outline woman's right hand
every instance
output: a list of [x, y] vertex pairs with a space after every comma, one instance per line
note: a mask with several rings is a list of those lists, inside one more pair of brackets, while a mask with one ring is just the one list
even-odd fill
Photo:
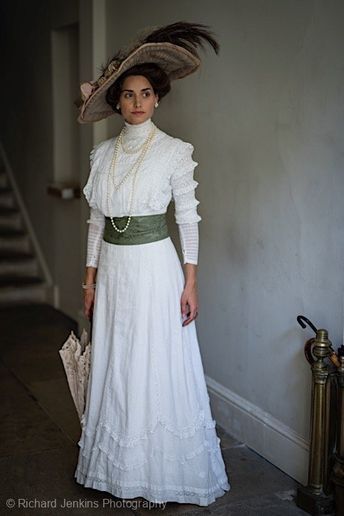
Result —
[[95, 290], [94, 288], [86, 288], [88, 289], [84, 289], [84, 315], [90, 320], [92, 319], [93, 313]]

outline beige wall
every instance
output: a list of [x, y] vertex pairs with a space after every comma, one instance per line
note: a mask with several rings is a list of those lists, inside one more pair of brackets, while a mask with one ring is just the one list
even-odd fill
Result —
[[[210, 49], [203, 56], [202, 68], [190, 77], [174, 82], [172, 92], [161, 102], [154, 120], [160, 128], [193, 144], [195, 148], [194, 157], [199, 164], [194, 173], [199, 185], [196, 191], [201, 215], [199, 269], [200, 314], [197, 324], [200, 345], [216, 420], [264, 456], [299, 480], [306, 481], [309, 426], [310, 372], [303, 355], [303, 343], [312, 334], [297, 327], [296, 316], [302, 312], [320, 326], [328, 328], [335, 346], [339, 346], [343, 332], [343, 193], [343, 74], [342, 59], [344, 35], [341, 26], [344, 8], [341, 0], [263, 0], [206, 0], [163, 2], [157, 0], [122, 2], [115, 0], [82, 0], [78, 13], [63, 8], [64, 2], [55, 2], [51, 20], [44, 1], [3, 2], [10, 17], [5, 39], [13, 42], [13, 23], [20, 4], [20, 14], [11, 54], [6, 46], [6, 68], [11, 75], [16, 74], [16, 62], [30, 44], [30, 54], [20, 61], [25, 82], [15, 83], [2, 103], [1, 135], [54, 277], [61, 290], [61, 308], [76, 318], [82, 309], [79, 283], [84, 272], [87, 207], [85, 199], [62, 206], [46, 195], [45, 189], [52, 172], [51, 91], [49, 33], [53, 25], [80, 17], [80, 81], [94, 79], [95, 67], [134, 37], [139, 28], [185, 20], [210, 24], [221, 44], [220, 56], [216, 56]], [[108, 123], [80, 127], [81, 187], [87, 181], [88, 155], [93, 143], [117, 133], [123, 122], [114, 116]], [[75, 243], [73, 257], [67, 247], [70, 242]], [[174, 228], [173, 240], [178, 245]]]
[[[173, 84], [173, 92], [161, 102], [155, 120], [163, 130], [193, 143], [198, 166], [194, 175], [200, 184], [196, 190], [201, 214], [199, 274], [200, 314], [197, 324], [204, 365], [212, 391], [213, 406], [220, 421], [268, 458], [298, 478], [305, 480], [305, 460], [309, 430], [310, 372], [303, 355], [303, 343], [312, 334], [301, 330], [296, 321], [298, 313], [305, 313], [319, 326], [327, 327], [335, 343], [339, 345], [343, 330], [343, 299], [344, 287], [343, 260], [344, 235], [342, 228], [344, 216], [343, 143], [343, 79], [342, 54], [344, 39], [341, 23], [344, 14], [343, 3], [339, 1], [216, 0], [163, 2], [151, 0], [144, 6], [137, 0], [127, 3], [108, 0], [108, 53], [125, 43], [142, 27], [186, 20], [210, 24], [222, 45], [219, 57], [208, 51], [199, 72]], [[110, 125], [109, 136], [119, 129], [119, 120]]]

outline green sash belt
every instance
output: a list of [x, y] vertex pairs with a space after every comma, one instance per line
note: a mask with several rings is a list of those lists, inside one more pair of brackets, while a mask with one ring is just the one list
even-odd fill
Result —
[[[103, 240], [109, 243], [124, 245], [142, 244], [157, 241], [168, 237], [169, 236], [166, 218], [166, 213], [159, 214], [140, 216], [132, 216], [131, 220], [127, 229], [121, 233], [117, 231], [112, 225], [110, 217], [105, 217], [105, 224], [103, 236]], [[117, 228], [122, 229], [124, 228], [128, 219], [127, 215], [122, 217], [112, 217]]]

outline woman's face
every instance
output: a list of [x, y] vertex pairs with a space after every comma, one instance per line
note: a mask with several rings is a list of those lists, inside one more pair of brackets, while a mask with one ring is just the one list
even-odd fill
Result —
[[158, 97], [155, 93], [150, 83], [146, 77], [140, 75], [136, 76], [130, 76], [126, 77], [122, 85], [119, 103], [121, 111], [121, 114], [126, 121], [131, 124], [138, 124], [143, 122], [152, 117], [157, 100], [158, 102]]

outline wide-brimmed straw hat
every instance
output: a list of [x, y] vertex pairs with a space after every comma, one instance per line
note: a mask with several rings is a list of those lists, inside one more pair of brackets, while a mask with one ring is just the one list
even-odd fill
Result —
[[81, 98], [75, 103], [80, 110], [78, 118], [79, 123], [86, 123], [98, 121], [107, 118], [115, 113], [111, 106], [106, 101], [106, 91], [119, 77], [123, 73], [136, 65], [146, 63], [154, 63], [160, 66], [168, 76], [170, 80], [180, 79], [196, 71], [202, 62], [197, 51], [197, 46], [202, 46], [205, 41], [218, 53], [220, 44], [214, 39], [207, 25], [184, 22], [177, 22], [163, 27], [144, 29], [132, 44], [119, 50], [102, 69], [102, 75], [96, 80], [80, 84]]

